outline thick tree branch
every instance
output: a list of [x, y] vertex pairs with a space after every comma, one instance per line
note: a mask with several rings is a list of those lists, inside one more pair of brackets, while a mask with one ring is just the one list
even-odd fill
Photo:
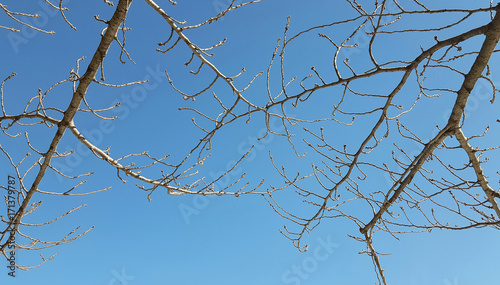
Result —
[[[133, 0], [120, 0], [112, 17], [109, 22], [106, 32], [102, 37], [95, 53], [84, 75], [80, 78], [78, 86], [73, 96], [67, 109], [64, 113], [63, 119], [59, 122], [57, 131], [44, 157], [37, 175], [25, 198], [16, 213], [13, 222], [13, 232], [17, 232], [23, 216], [34, 194], [37, 190], [44, 176], [47, 169], [50, 165], [52, 157], [56, 152], [57, 147], [63, 136], [66, 130], [71, 123], [87, 91], [89, 86], [94, 80], [95, 76], [107, 53], [111, 44], [116, 36], [121, 23], [125, 20], [128, 9]], [[0, 249], [3, 252], [7, 243], [4, 243]]]
[[490, 185], [483, 172], [479, 159], [476, 155], [476, 151], [469, 143], [462, 130], [460, 128], [455, 131], [455, 135], [461, 146], [465, 150], [474, 169], [477, 178], [480, 185], [497, 215], [500, 220], [500, 209], [495, 199], [495, 196], [498, 196], [498, 193], [492, 189]]
[[[484, 33], [486, 37], [479, 53], [469, 72], [466, 76], [460, 89], [457, 94], [457, 98], [447, 124], [434, 139], [429, 142], [417, 158], [417, 163], [411, 167], [411, 171], [399, 185], [389, 200], [385, 201], [373, 218], [362, 228], [360, 228], [360, 232], [364, 234], [370, 229], [374, 227], [376, 223], [381, 217], [396, 200], [411, 181], [415, 175], [421, 168], [426, 159], [431, 155], [436, 147], [443, 142], [446, 136], [454, 134], [458, 128], [469, 96], [477, 81], [481, 76], [500, 38], [500, 6], [497, 6], [497, 12], [493, 20], [487, 25]], [[397, 181], [390, 191], [399, 183]]]

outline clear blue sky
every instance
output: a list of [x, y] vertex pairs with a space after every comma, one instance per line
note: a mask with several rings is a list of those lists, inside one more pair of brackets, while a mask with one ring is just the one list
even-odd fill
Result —
[[[301, 254], [278, 230], [288, 222], [278, 216], [261, 196], [221, 197], [168, 196], [161, 188], [152, 195], [153, 202], [148, 202], [146, 193], [136, 188], [132, 178], [125, 184], [120, 182], [114, 169], [78, 146], [77, 142], [68, 131], [58, 150], [78, 149], [73, 159], [64, 161], [65, 168], [71, 175], [92, 170], [95, 174], [77, 192], [91, 191], [111, 186], [109, 191], [81, 197], [34, 196], [33, 202], [43, 200], [42, 207], [25, 222], [44, 222], [82, 204], [87, 206], [51, 225], [24, 231], [42, 239], [58, 240], [80, 224], [83, 230], [95, 226], [90, 233], [74, 242], [42, 252], [46, 258], [59, 250], [55, 259], [27, 272], [17, 270], [15, 279], [7, 276], [6, 261], [0, 262], [0, 284], [178, 284], [188, 285], [201, 284], [285, 284], [324, 285], [372, 284], [376, 281], [371, 258], [358, 254], [366, 245], [354, 241], [346, 234], [358, 234], [358, 229], [346, 220], [326, 220], [305, 238], [311, 250]], [[186, 102], [169, 85], [163, 71], [167, 69], [178, 86], [188, 91], [200, 90], [213, 77], [209, 71], [198, 78], [189, 74], [183, 64], [189, 57], [182, 45], [167, 56], [156, 52], [157, 43], [165, 40], [170, 31], [163, 19], [143, 1], [136, 0], [132, 5], [126, 24], [133, 29], [127, 33], [127, 49], [136, 63], [121, 64], [118, 59], [119, 50], [114, 43], [105, 61], [106, 82], [117, 84], [149, 78], [151, 88], [136, 94], [133, 87], [120, 89], [91, 86], [87, 95], [88, 102], [96, 107], [105, 107], [120, 101], [123, 105], [116, 113], [120, 118], [105, 126], [89, 116], [79, 114], [75, 119], [76, 125], [102, 148], [109, 146], [116, 156], [148, 150], [156, 157], [171, 153], [173, 159], [181, 158], [202, 134], [191, 123], [192, 114], [177, 108], [214, 104], [208, 97]], [[67, 1], [67, 17], [79, 30], [74, 31], [42, 1], [30, 4], [8, 1], [8, 9], [42, 14], [37, 26], [57, 33], [50, 35], [23, 29], [14, 43], [10, 32], [0, 29], [0, 80], [15, 72], [19, 73], [4, 86], [7, 113], [21, 112], [26, 100], [68, 76], [77, 59], [86, 56], [80, 67], [84, 70], [95, 50], [103, 24], [93, 20], [97, 13], [103, 19], [109, 19], [114, 10], [101, 1], [73, 1]], [[376, 237], [375, 248], [393, 255], [381, 257], [390, 284], [435, 285], [496, 284], [498, 249], [494, 246], [500, 237], [498, 231], [482, 229], [466, 231], [434, 231], [430, 234], [403, 235], [400, 242], [382, 233]], [[347, 4], [330, 1], [264, 0], [259, 3], [230, 13], [221, 21], [187, 35], [199, 45], [208, 46], [228, 37], [228, 42], [217, 50], [213, 61], [225, 74], [235, 74], [244, 66], [247, 72], [239, 83], [240, 87], [255, 74], [266, 69], [278, 37], [282, 37], [287, 15], [291, 15], [291, 35], [307, 27], [345, 18], [353, 14]], [[202, 175], [211, 178], [226, 170], [231, 161], [237, 160], [263, 132], [262, 122], [257, 118], [247, 125], [241, 122], [222, 131], [214, 141], [214, 156], [200, 170]], [[254, 186], [265, 176], [270, 184], [280, 184], [267, 155], [270, 150], [280, 159], [280, 163], [295, 162], [289, 147], [282, 139], [272, 138], [259, 144], [251, 158], [242, 164]], [[290, 49], [290, 70], [301, 76], [309, 74], [311, 64], [327, 69], [330, 49], [327, 45], [311, 46], [305, 41]], [[156, 1], [174, 17], [194, 23], [216, 14], [218, 5], [226, 5], [230, 0], [180, 1], [175, 7], [164, 1]], [[421, 45], [432, 43], [433, 39], [406, 39], [378, 46], [381, 58], [403, 56], [413, 60]], [[436, 124], [443, 124], [447, 106], [422, 102], [419, 133], [428, 139]], [[477, 105], [469, 107], [471, 128], [484, 123], [484, 117], [499, 111], [482, 96], [475, 96]], [[45, 105], [52, 104], [64, 108], [72, 97], [71, 84], [65, 84], [48, 94]], [[0, 143], [18, 160], [28, 151], [23, 138], [12, 140], [1, 134]], [[53, 173], [48, 173], [40, 188], [46, 191], [59, 191], [71, 188], [76, 182], [58, 179]], [[307, 117], [312, 112], [330, 112], [331, 103], [321, 103], [328, 91], [296, 113]], [[42, 150], [46, 150], [55, 130], [45, 133], [34, 127], [30, 132], [31, 142]], [[37, 252], [19, 251], [16, 256], [21, 264], [36, 264], [40, 259]], [[467, 7], [467, 1], [441, 1], [430, 8]], [[0, 156], [0, 180], [13, 171], [4, 156]], [[339, 137], [345, 145], [364, 134], [343, 132]], [[256, 97], [266, 91], [262, 76], [251, 90]], [[489, 18], [487, 14], [469, 20], [470, 28], [485, 23]], [[389, 83], [371, 80], [373, 90], [383, 90]], [[290, 165], [293, 170], [308, 171], [309, 163]], [[2, 15], [0, 25], [17, 27], [13, 21]], [[361, 69], [364, 55], [352, 54], [352, 63], [359, 57], [358, 65]], [[291, 210], [301, 211], [301, 204], [290, 203]], [[477, 7], [487, 7], [490, 1], [477, 1]], [[221, 85], [213, 91], [223, 93], [228, 91]], [[384, 184], [386, 179], [375, 177], [373, 181]], [[432, 82], [440, 83], [444, 78], [428, 78]], [[415, 118], [408, 117], [407, 122], [415, 127]], [[498, 180], [493, 177], [492, 186], [498, 190]], [[491, 163], [489, 169], [498, 169], [498, 164]], [[498, 130], [493, 128], [493, 137], [498, 138]], [[330, 29], [331, 34], [346, 32]], [[181, 214], [187, 209], [192, 211], [190, 215]], [[226, 183], [236, 178], [231, 175]]]

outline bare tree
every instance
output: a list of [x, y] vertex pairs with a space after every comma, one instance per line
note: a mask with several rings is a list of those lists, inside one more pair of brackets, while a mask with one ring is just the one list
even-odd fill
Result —
[[[112, 156], [109, 149], [102, 149], [93, 144], [79, 130], [73, 119], [78, 112], [91, 114], [103, 120], [116, 119], [105, 115], [119, 104], [95, 110], [84, 99], [90, 84], [118, 87], [147, 83], [139, 81], [118, 85], [104, 83], [104, 59], [112, 42], [120, 46], [123, 56], [130, 57], [125, 47], [126, 19], [132, 0], [119, 0], [111, 20], [96, 19], [105, 25], [100, 42], [84, 73], [80, 75], [80, 58], [68, 77], [32, 98], [21, 113], [8, 113], [3, 101], [3, 85], [16, 74], [13, 73], [2, 82], [2, 110], [0, 121], [4, 135], [13, 139], [21, 133], [12, 131], [36, 125], [57, 129], [46, 151], [30, 143], [28, 132], [24, 133], [26, 145], [38, 156], [27, 166], [28, 156], [16, 162], [7, 149], [0, 148], [9, 159], [20, 183], [20, 190], [12, 191], [21, 207], [2, 221], [6, 224], [1, 236], [2, 254], [9, 259], [8, 239], [13, 235], [20, 235], [25, 243], [15, 240], [18, 249], [41, 249], [69, 242], [89, 232], [76, 230], [58, 241], [45, 242], [23, 233], [22, 227], [46, 225], [58, 219], [35, 225], [24, 223], [22, 219], [36, 210], [39, 204], [31, 202], [34, 195], [83, 195], [70, 193], [91, 173], [69, 176], [55, 167], [53, 161], [74, 154], [56, 150], [67, 129], [98, 158], [115, 168], [119, 179], [124, 174], [138, 181], [138, 187], [150, 194], [163, 187], [172, 195], [231, 195], [258, 194], [264, 196], [274, 210], [289, 222], [281, 232], [301, 251], [308, 250], [302, 239], [325, 219], [346, 218], [359, 227], [359, 233], [349, 235], [367, 246], [364, 252], [372, 259], [379, 283], [387, 284], [381, 260], [373, 242], [374, 232], [383, 231], [396, 238], [403, 233], [430, 231], [434, 229], [460, 230], [487, 227], [499, 228], [500, 209], [496, 200], [500, 195], [488, 180], [488, 174], [495, 169], [483, 170], [488, 154], [492, 155], [499, 147], [488, 138], [489, 125], [486, 129], [468, 123], [466, 109], [475, 85], [487, 86], [493, 105], [497, 89], [488, 64], [495, 53], [500, 36], [499, 6], [455, 9], [434, 9], [416, 0], [400, 3], [396, 1], [345, 1], [353, 8], [353, 16], [316, 26], [291, 34], [292, 18], [286, 21], [283, 37], [279, 39], [266, 72], [256, 74], [248, 83], [239, 78], [246, 69], [235, 75], [224, 74], [224, 67], [213, 64], [211, 52], [223, 44], [224, 40], [208, 48], [201, 47], [187, 37], [186, 32], [214, 23], [231, 11], [259, 1], [236, 4], [234, 0], [220, 13], [196, 24], [174, 19], [167, 11], [152, 0], [145, 0], [153, 10], [163, 18], [170, 29], [170, 34], [157, 51], [165, 54], [175, 49], [187, 49], [190, 54], [185, 66], [197, 65], [189, 72], [197, 76], [201, 70], [211, 72], [213, 80], [198, 92], [188, 93], [177, 87], [167, 71], [168, 82], [186, 101], [209, 95], [221, 107], [216, 111], [198, 106], [183, 109], [195, 113], [193, 123], [205, 134], [179, 162], [168, 162], [168, 156], [156, 158], [146, 152], [129, 154], [118, 158]], [[234, 166], [218, 178], [208, 180], [196, 171], [210, 154], [213, 138], [227, 125], [256, 121], [266, 126], [266, 135], [285, 138], [296, 158], [282, 163], [270, 153], [269, 157], [283, 183], [279, 185], [266, 184], [264, 177], [247, 181], [244, 174], [222, 190], [216, 187], [217, 181], [234, 170], [252, 150], [243, 155]], [[306, 41], [311, 46], [328, 44], [332, 50], [319, 65], [306, 70], [290, 70], [289, 65], [294, 59], [286, 53], [297, 43]], [[73, 84], [73, 97], [65, 110], [45, 105], [44, 100], [53, 87], [66, 83]], [[42, 191], [39, 186], [47, 171], [53, 171], [64, 178], [80, 180], [76, 186], [56, 192]], [[423, 116], [432, 116], [419, 107], [427, 104], [440, 104], [443, 112], [450, 109], [445, 122], [434, 119], [434, 126], [420, 126], [414, 122]], [[304, 204], [306, 215], [291, 212], [280, 201], [280, 193], [293, 190]], [[322, 112], [291, 115], [293, 109], [300, 110], [326, 96], [334, 103], [328, 114]], [[395, 58], [381, 48], [392, 49], [394, 42], [403, 38], [410, 40], [415, 48]], [[257, 94], [248, 91], [254, 80], [266, 80], [267, 89]], [[291, 173], [292, 163], [311, 163], [310, 173]], [[9, 11], [5, 5], [0, 5], [5, 13], [20, 24], [29, 25], [18, 18], [22, 13]], [[71, 27], [76, 29], [66, 17], [61, 0], [59, 5], [51, 4]], [[386, 81], [385, 90], [372, 90], [373, 80]], [[140, 171], [159, 168], [157, 176], [148, 177]], [[481, 25], [471, 26], [471, 18], [485, 22]], [[273, 118], [281, 123], [278, 131], [270, 122]], [[482, 39], [479, 47], [469, 42], [474, 38]], [[223, 83], [225, 91], [214, 90], [214, 86]], [[379, 177], [386, 177], [390, 183], [381, 185]], [[498, 122], [492, 113], [487, 124]], [[0, 26], [15, 32], [15, 27]], [[440, 19], [439, 25], [431, 19]]]

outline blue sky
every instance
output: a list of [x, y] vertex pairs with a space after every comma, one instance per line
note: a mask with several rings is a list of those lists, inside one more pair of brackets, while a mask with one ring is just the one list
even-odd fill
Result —
[[[57, 240], [81, 224], [82, 229], [96, 227], [85, 236], [73, 242], [41, 252], [47, 257], [59, 251], [55, 259], [27, 272], [18, 270], [15, 278], [9, 277], [3, 260], [0, 272], [0, 284], [229, 284], [373, 284], [375, 277], [371, 258], [357, 253], [366, 247], [346, 235], [359, 233], [348, 220], [326, 220], [305, 238], [311, 249], [302, 254], [277, 230], [287, 223], [258, 195], [227, 197], [169, 196], [161, 189], [155, 192], [150, 203], [146, 193], [138, 189], [130, 177], [125, 185], [117, 177], [114, 169], [88, 152], [67, 132], [59, 147], [59, 151], [75, 149], [75, 156], [59, 163], [71, 175], [92, 171], [94, 175], [76, 191], [85, 192], [111, 187], [108, 191], [81, 197], [35, 196], [33, 201], [43, 200], [42, 207], [26, 221], [33, 223], [46, 221], [82, 204], [87, 206], [53, 224], [24, 231], [42, 239]], [[105, 60], [106, 82], [116, 84], [145, 79], [151, 80], [143, 89], [90, 87], [87, 96], [88, 103], [97, 108], [121, 102], [123, 106], [114, 113], [121, 118], [104, 124], [86, 114], [77, 114], [75, 124], [100, 147], [112, 146], [110, 151], [117, 156], [149, 150], [155, 156], [171, 154], [174, 161], [182, 158], [202, 134], [191, 122], [192, 112], [178, 111], [178, 107], [215, 107], [210, 95], [186, 102], [169, 85], [163, 71], [168, 70], [177, 86], [189, 92], [202, 89], [213, 76], [208, 71], [195, 78], [183, 64], [190, 58], [183, 45], [166, 55], [155, 52], [157, 44], [167, 38], [170, 30], [163, 19], [143, 1], [135, 0], [128, 17], [127, 48], [136, 64], [118, 62], [119, 48], [114, 44]], [[7, 113], [21, 112], [27, 100], [56, 82], [68, 77], [78, 58], [87, 56], [80, 64], [83, 70], [96, 48], [103, 25], [93, 19], [94, 14], [108, 20], [114, 10], [101, 1], [72, 1], [64, 1], [70, 10], [65, 14], [78, 30], [73, 30], [41, 1], [28, 5], [18, 2], [6, 3], [9, 9], [42, 14], [37, 27], [57, 32], [52, 35], [21, 29], [20, 38], [13, 38], [10, 31], [1, 30], [0, 78], [5, 78], [13, 72], [19, 74], [4, 85]], [[230, 13], [220, 21], [187, 35], [200, 46], [209, 46], [227, 37], [228, 42], [216, 50], [213, 61], [225, 74], [236, 74], [243, 66], [247, 70], [239, 83], [241, 87], [257, 73], [266, 70], [278, 38], [282, 36], [287, 16], [291, 15], [290, 35], [311, 26], [327, 23], [354, 15], [348, 5], [339, 1], [265, 0]], [[393, 253], [381, 258], [390, 284], [432, 285], [495, 284], [498, 250], [492, 247], [500, 236], [494, 229], [463, 231], [434, 231], [430, 234], [403, 235], [399, 241], [381, 232], [374, 238], [377, 250]], [[301, 162], [282, 138], [272, 137], [260, 142], [255, 141], [266, 129], [258, 115], [249, 125], [240, 122], [225, 129], [214, 139], [213, 156], [199, 169], [201, 175], [212, 178], [223, 172], [256, 142], [254, 151], [238, 170], [247, 172], [251, 185], [257, 185], [263, 177], [268, 183], [279, 186], [281, 182], [270, 162], [268, 152], [272, 152], [280, 164], [289, 164], [290, 172], [310, 170], [311, 161]], [[300, 78], [310, 73], [311, 64], [331, 77], [331, 46], [308, 44], [310, 34], [288, 50], [287, 67]], [[422, 102], [415, 111], [426, 116], [404, 118], [424, 139], [431, 137], [435, 124], [444, 125], [450, 97], [444, 97], [436, 101]], [[180, 1], [176, 6], [158, 1], [174, 18], [194, 23], [216, 14], [220, 4], [228, 4], [228, 0]], [[467, 131], [482, 130], [498, 111], [497, 103], [490, 105], [483, 89], [472, 94]], [[380, 59], [402, 56], [413, 60], [421, 43], [425, 47], [432, 43], [433, 37], [417, 37], [378, 45]], [[326, 90], [293, 113], [303, 117], [331, 113], [330, 90]], [[72, 85], [64, 84], [49, 92], [45, 104], [64, 108], [72, 95]], [[49, 172], [39, 188], [46, 191], [59, 191], [70, 188], [78, 182], [61, 179]], [[23, 138], [9, 139], [2, 134], [0, 144], [18, 160], [28, 151]], [[29, 128], [31, 143], [43, 150], [48, 148], [53, 129]], [[342, 144], [357, 143], [364, 134], [334, 127], [330, 134]], [[358, 87], [383, 93], [397, 76], [391, 75], [367, 81]], [[293, 212], [307, 212], [296, 196], [286, 193], [281, 197]], [[440, 33], [441, 37], [486, 23], [490, 17], [485, 14], [448, 33]], [[40, 259], [37, 252], [19, 251], [16, 257], [21, 264], [36, 264]], [[249, 90], [249, 96], [259, 98], [265, 91], [265, 78], [261, 77]], [[467, 7], [469, 1], [441, 1], [430, 8]], [[4, 156], [0, 156], [0, 180], [13, 172]], [[356, 51], [351, 56], [352, 65], [362, 68], [366, 54]], [[227, 90], [220, 83], [213, 90], [228, 99]], [[385, 178], [374, 176], [370, 182], [387, 187]], [[430, 85], [443, 83], [439, 73], [428, 79]], [[0, 26], [16, 25], [5, 16], [0, 19]], [[232, 175], [223, 179], [221, 184], [231, 184], [238, 176]], [[473, 39], [464, 48], [474, 49], [481, 42]], [[369, 119], [356, 124], [361, 129], [371, 126]], [[367, 106], [354, 101], [345, 103], [355, 108]], [[499, 189], [498, 179], [492, 175], [492, 188]], [[492, 129], [490, 138], [499, 138], [497, 127]], [[498, 163], [492, 162], [487, 166], [493, 174]], [[415, 99], [415, 90], [409, 87], [405, 92]], [[444, 78], [453, 81], [452, 86], [460, 85], [459, 78]], [[341, 37], [346, 31], [326, 30]], [[486, 7], [490, 1], [477, 1], [477, 6]], [[401, 25], [423, 24], [411, 19]], [[306, 146], [298, 146], [299, 153], [307, 150]], [[409, 145], [409, 152], [420, 149]], [[409, 104], [404, 96], [399, 103]]]

